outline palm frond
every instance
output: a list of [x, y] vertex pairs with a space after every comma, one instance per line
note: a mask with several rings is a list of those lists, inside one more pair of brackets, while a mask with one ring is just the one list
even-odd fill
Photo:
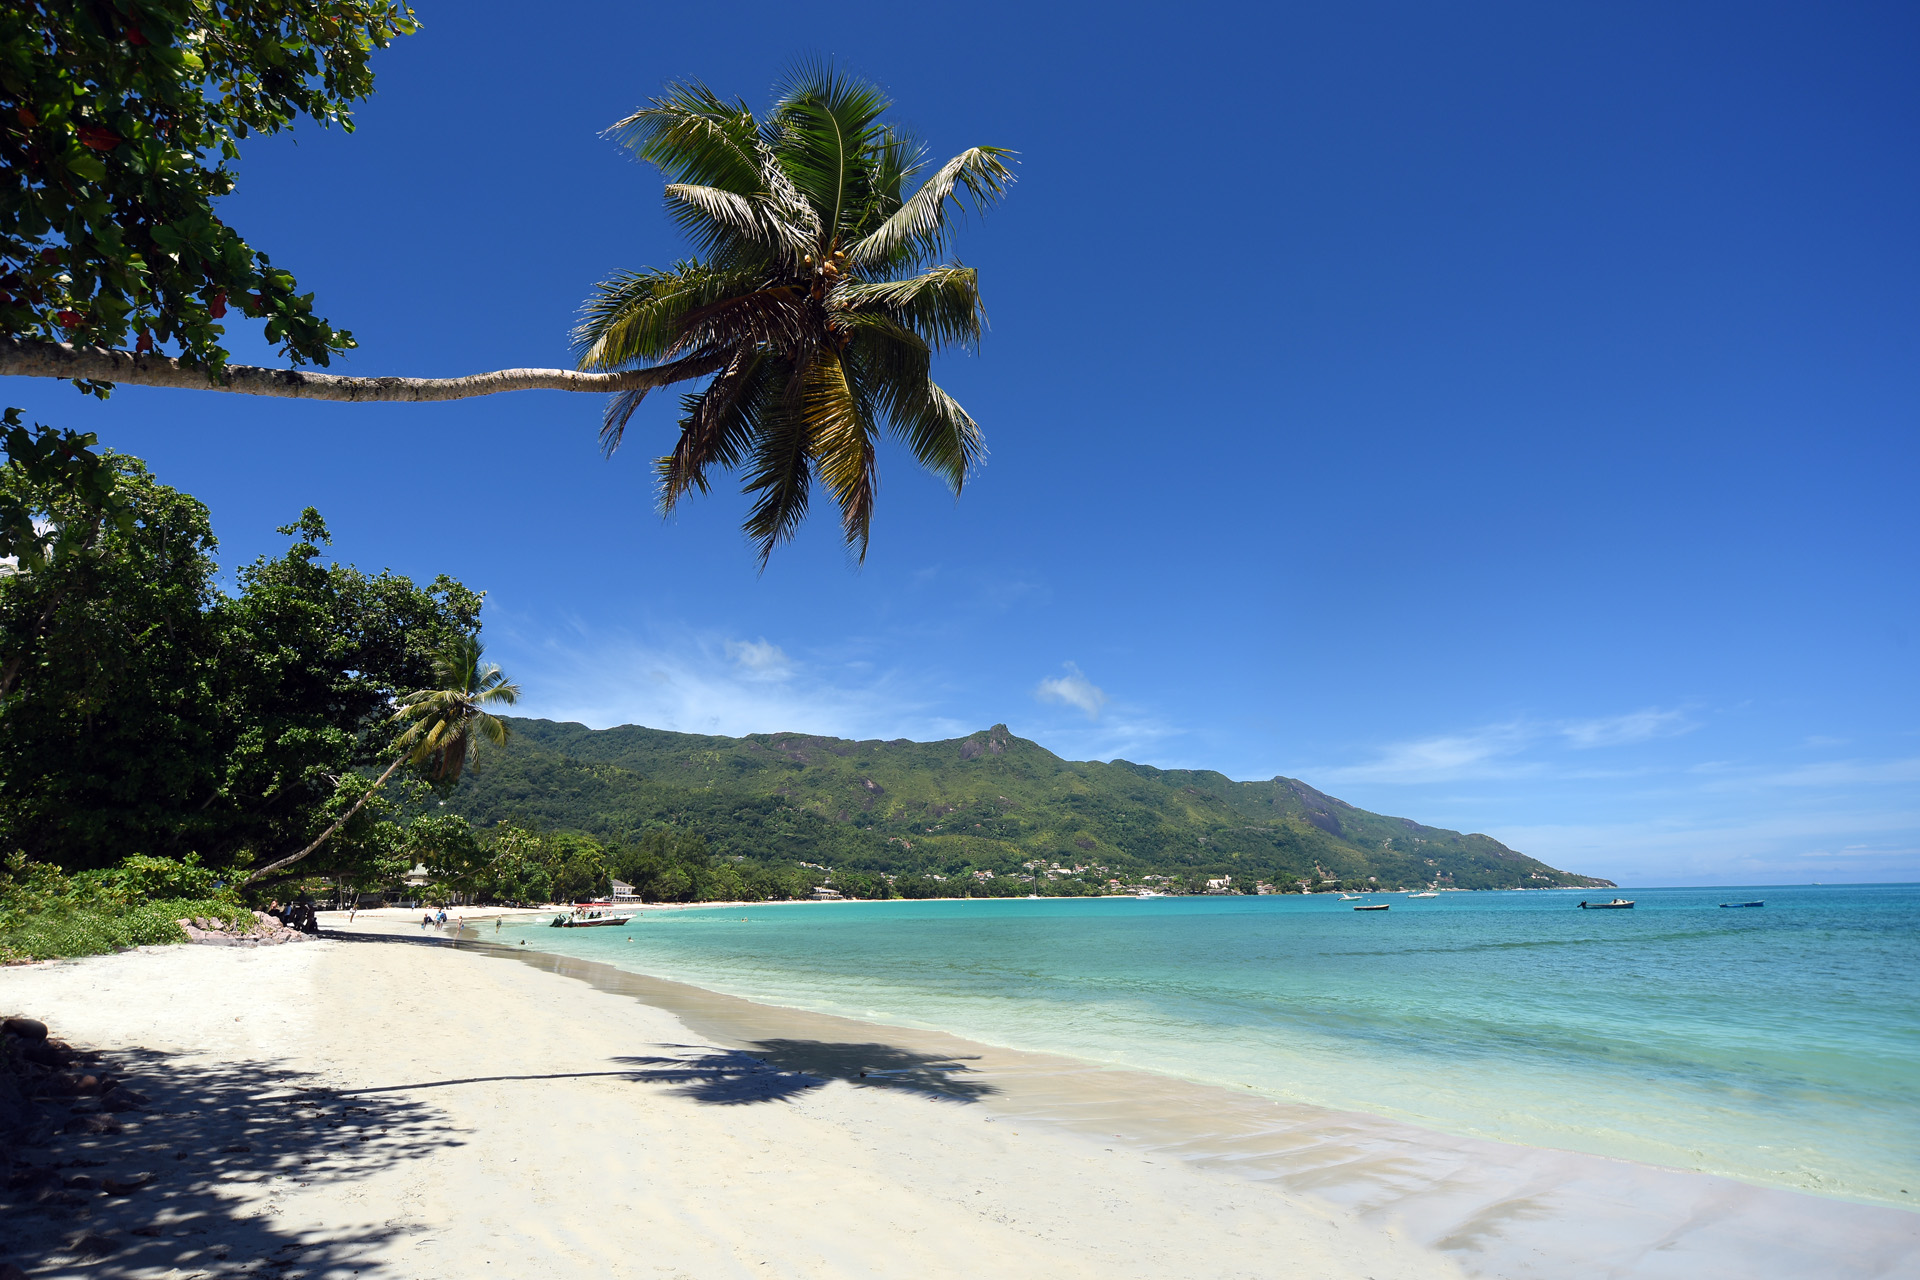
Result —
[[786, 395], [784, 388], [767, 387], [762, 391], [763, 401], [755, 415], [757, 429], [750, 468], [742, 492], [759, 495], [742, 527], [756, 546], [758, 564], [763, 571], [775, 546], [790, 539], [804, 518], [808, 506], [812, 476], [807, 423], [793, 398]]
[[1005, 195], [1015, 176], [1001, 158], [1013, 153], [997, 147], [972, 147], [949, 160], [887, 220], [848, 250], [850, 263], [857, 270], [882, 270], [935, 257], [945, 251], [949, 233], [948, 208], [965, 211], [957, 190], [964, 188], [976, 212], [982, 213]]
[[649, 372], [652, 376], [646, 385], [617, 393], [611, 397], [603, 418], [599, 442], [603, 455], [610, 456], [620, 447], [627, 424], [651, 389], [712, 374], [725, 366], [729, 353], [723, 351], [699, 351], [681, 359], [653, 367]]
[[985, 457], [985, 447], [977, 424], [953, 398], [929, 378], [930, 357], [917, 339], [908, 342], [872, 323], [862, 329], [848, 350], [893, 433], [905, 442], [919, 463], [945, 480], [957, 495]]
[[604, 371], [624, 368], [636, 363], [669, 358], [681, 343], [683, 318], [689, 313], [763, 284], [764, 270], [718, 269], [696, 261], [681, 261], [668, 270], [650, 269], [620, 273], [596, 284], [572, 333], [579, 368], [585, 371]]
[[632, 151], [638, 159], [658, 166], [672, 182], [708, 185], [747, 194], [761, 187], [759, 124], [744, 103], [726, 103], [701, 83], [670, 84], [666, 93], [609, 128], [604, 134]]
[[939, 267], [905, 280], [872, 282], [856, 281], [837, 286], [830, 299], [833, 306], [853, 313], [880, 313], [917, 332], [935, 349], [950, 344], [970, 347], [979, 341], [986, 324], [985, 312], [979, 296], [977, 270], [955, 265]]
[[735, 352], [728, 366], [700, 394], [687, 396], [680, 437], [673, 452], [657, 460], [661, 514], [670, 514], [689, 488], [708, 489], [706, 473], [710, 467], [732, 468], [741, 461], [753, 427], [750, 409], [766, 376], [766, 368], [776, 359], [744, 343]]
[[838, 241], [847, 212], [863, 203], [867, 194], [871, 150], [884, 131], [877, 123], [891, 103], [876, 85], [844, 74], [825, 63], [804, 64], [792, 74], [770, 117], [769, 142], [794, 185], [814, 207], [820, 216], [819, 248], [830, 252]]
[[814, 248], [817, 229], [814, 218], [796, 219], [793, 210], [771, 192], [744, 194], [696, 184], [669, 184], [665, 190], [673, 218], [706, 255], [742, 265], [758, 257], [791, 269], [798, 266], [803, 256]]
[[803, 386], [802, 415], [806, 418], [815, 468], [840, 505], [845, 542], [863, 562], [868, 543], [873, 503], [877, 485], [875, 443], [868, 406], [845, 362], [835, 353], [826, 350], [812, 363]]

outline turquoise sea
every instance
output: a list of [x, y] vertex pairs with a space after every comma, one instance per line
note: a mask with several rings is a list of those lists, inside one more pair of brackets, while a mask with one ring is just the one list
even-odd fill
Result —
[[[931, 1027], [1011, 1048], [1046, 1051], [1257, 1090], [1276, 1098], [1391, 1116], [1453, 1133], [1592, 1152], [1905, 1208], [1920, 1202], [1920, 885], [1622, 890], [1639, 903], [1633, 911], [1579, 911], [1574, 904], [1594, 891], [1373, 895], [1392, 910], [1357, 913], [1331, 896], [784, 904], [650, 913], [623, 929], [509, 928], [510, 940], [759, 1000], [892, 1024]], [[1758, 898], [1763, 909], [1726, 910], [1717, 904]]]

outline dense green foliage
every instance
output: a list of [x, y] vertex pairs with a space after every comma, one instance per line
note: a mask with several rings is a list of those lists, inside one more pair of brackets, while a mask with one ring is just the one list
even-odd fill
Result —
[[[707, 491], [710, 469], [740, 469], [755, 502], [744, 526], [764, 561], [804, 517], [813, 483], [823, 483], [839, 506], [848, 547], [864, 557], [877, 481], [875, 447], [880, 430], [889, 430], [957, 493], [984, 449], [974, 420], [930, 378], [932, 355], [946, 345], [977, 343], [985, 323], [974, 269], [942, 262], [962, 194], [980, 211], [1002, 196], [1012, 179], [998, 148], [975, 147], [953, 157], [912, 190], [926, 157], [912, 137], [883, 118], [892, 104], [877, 88], [821, 66], [794, 75], [764, 118], [698, 84], [677, 85], [609, 132], [666, 175], [667, 208], [701, 255], [668, 268], [625, 272], [599, 284], [576, 331], [583, 370], [654, 367], [667, 383], [711, 377], [704, 389], [683, 397], [679, 440], [658, 465], [662, 507], [669, 511], [691, 490]], [[623, 392], [610, 404], [602, 440], [611, 452], [646, 391]]]
[[514, 737], [447, 805], [484, 827], [507, 818], [522, 826], [590, 834], [610, 850], [625, 849], [666, 830], [702, 834], [716, 859], [739, 859], [746, 870], [819, 883], [803, 863], [832, 868], [834, 887], [868, 896], [1101, 892], [1114, 880], [1204, 892], [1207, 880], [1231, 877], [1231, 891], [1251, 891], [1263, 881], [1283, 891], [1300, 886], [1504, 888], [1603, 885], [1608, 882], [1554, 870], [1483, 835], [1468, 835], [1358, 810], [1292, 779], [1240, 783], [1208, 771], [1163, 770], [1123, 762], [1067, 762], [999, 726], [961, 739], [932, 743], [853, 741], [791, 734], [709, 737], [630, 727], [601, 731], [540, 720], [513, 720]]
[[[216, 589], [215, 539], [203, 505], [157, 482], [136, 459], [110, 456], [118, 495], [135, 517], [128, 527], [97, 523], [87, 548], [34, 570], [0, 575], [0, 848], [72, 870], [111, 866], [133, 853], [178, 858], [195, 851], [216, 869], [261, 864], [305, 844], [365, 791], [358, 769], [382, 760], [393, 735], [386, 723], [394, 697], [430, 683], [434, 651], [476, 627], [481, 598], [447, 577], [423, 587], [398, 574], [369, 574], [325, 558], [326, 526], [311, 508], [283, 531], [294, 538], [286, 553], [241, 567], [231, 594]], [[404, 853], [392, 803], [370, 806], [301, 871], [385, 877]]]
[[370, 53], [417, 27], [407, 6], [383, 0], [22, 0], [0, 7], [0, 334], [109, 346], [176, 343], [182, 356], [215, 372], [226, 360], [221, 322], [230, 305], [264, 321], [266, 334], [292, 361], [321, 363], [353, 345], [351, 336], [312, 314], [312, 297], [216, 216], [212, 203], [235, 186], [230, 166], [249, 134], [279, 132], [301, 117], [351, 130], [350, 104], [371, 94]]
[[20, 960], [95, 955], [133, 946], [185, 942], [179, 919], [210, 918], [238, 927], [251, 927], [254, 916], [231, 895], [217, 888], [210, 873], [192, 860], [135, 858], [119, 869], [66, 876], [51, 867], [26, 863], [17, 857], [0, 870], [0, 964]]

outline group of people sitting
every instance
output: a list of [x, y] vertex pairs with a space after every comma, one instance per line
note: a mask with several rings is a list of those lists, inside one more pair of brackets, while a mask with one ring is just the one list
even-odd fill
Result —
[[310, 933], [317, 933], [318, 927], [314, 903], [310, 896], [299, 901], [287, 903], [273, 902], [268, 908], [268, 913], [287, 927]]

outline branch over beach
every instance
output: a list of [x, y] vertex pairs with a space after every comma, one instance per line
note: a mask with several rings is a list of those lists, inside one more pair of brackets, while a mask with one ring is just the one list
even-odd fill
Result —
[[649, 368], [600, 373], [585, 373], [559, 369], [507, 369], [452, 378], [362, 377], [232, 364], [225, 365], [218, 375], [171, 357], [115, 349], [6, 337], [0, 339], [0, 375], [53, 378], [339, 402], [425, 402], [448, 401], [522, 390], [553, 390], [596, 393], [636, 392], [717, 371], [723, 361], [716, 359], [687, 360]]

